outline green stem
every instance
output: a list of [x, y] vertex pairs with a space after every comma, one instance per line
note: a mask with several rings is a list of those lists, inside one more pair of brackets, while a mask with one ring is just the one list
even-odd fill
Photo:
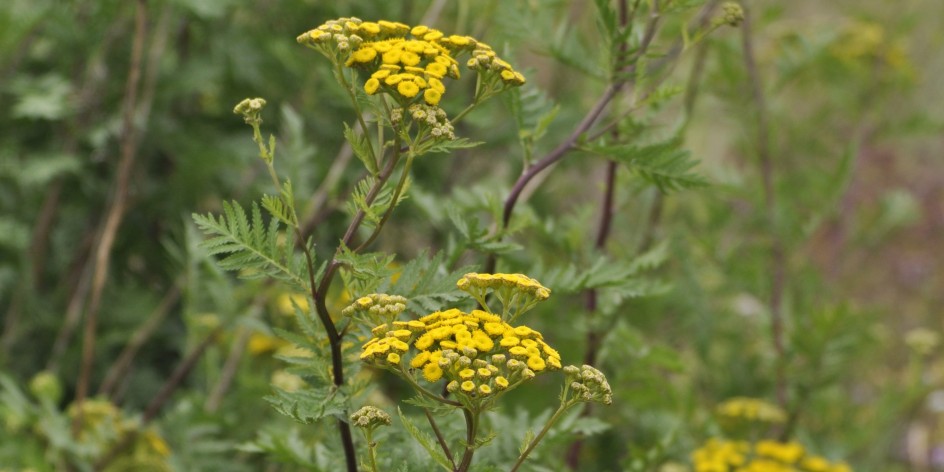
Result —
[[[392, 196], [390, 204], [379, 222], [374, 229], [371, 235], [360, 245], [356, 248], [354, 252], [359, 252], [370, 245], [376, 238], [379, 234], [380, 230], [388, 220], [397, 204], [399, 198], [411, 169], [411, 166], [415, 156], [411, 148], [408, 155], [407, 159], [396, 187]], [[395, 152], [399, 152], [399, 138], [395, 143]]]
[[[336, 72], [339, 80], [342, 84], [344, 89], [347, 91], [359, 123], [363, 133], [367, 134], [369, 129], [363, 117], [363, 113], [357, 101], [356, 94], [353, 87], [354, 87], [353, 82], [348, 82], [344, 74], [344, 69], [340, 63], [336, 63]], [[377, 159], [377, 151], [376, 153], [372, 144], [369, 148], [373, 160], [379, 166]], [[377, 143], [378, 147], [383, 147], [383, 142]]]
[[429, 410], [425, 408], [422, 408], [436, 437], [447, 458], [452, 465], [453, 470], [457, 469], [453, 456], [443, 435]]
[[367, 443], [370, 469], [373, 472], [379, 472], [376, 462], [376, 444], [372, 440], [372, 432], [371, 428], [365, 428], [364, 433], [365, 439]]
[[519, 457], [510, 472], [516, 472], [528, 456], [536, 446], [543, 438], [557, 420], [559, 420], [560, 416], [564, 413], [571, 407], [578, 403], [574, 402], [563, 402], [557, 410], [551, 417], [537, 436], [532, 441], [524, 452]]
[[444, 404], [461, 408], [462, 404], [458, 402], [446, 399], [429, 391], [417, 383], [413, 377], [407, 372], [406, 372], [401, 364], [398, 366], [403, 378], [408, 381], [414, 389], [424, 396]]
[[463, 413], [466, 421], [467, 436], [466, 441], [466, 448], [462, 459], [457, 469], [458, 472], [467, 472], [471, 464], [475, 449], [475, 438], [477, 434], [479, 412], [474, 412], [468, 409], [463, 409]]

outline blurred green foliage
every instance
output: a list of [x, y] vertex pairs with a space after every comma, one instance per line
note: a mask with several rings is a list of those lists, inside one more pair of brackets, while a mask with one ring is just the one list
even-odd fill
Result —
[[[114, 424], [86, 438], [68, 433], [80, 366], [83, 326], [98, 245], [127, 145], [133, 158], [122, 222], [116, 232], [99, 316], [90, 394], [96, 394], [113, 368], [117, 377], [103, 393], [138, 439], [113, 466], [141, 467], [156, 456], [155, 470], [339, 470], [336, 432], [325, 423], [302, 424], [277, 413], [292, 376], [326, 369], [297, 347], [325, 351], [316, 323], [294, 308], [287, 288], [222, 272], [204, 250], [190, 213], [220, 213], [226, 200], [247, 204], [272, 189], [244, 123], [230, 111], [246, 96], [266, 97], [265, 128], [277, 134], [280, 170], [291, 177], [299, 214], [311, 222], [317, 256], [328, 258], [350, 219], [343, 207], [363, 172], [343, 149], [343, 128], [357, 120], [328, 68], [294, 38], [328, 19], [345, 16], [429, 24], [485, 39], [529, 77], [528, 85], [468, 116], [456, 133], [483, 145], [425, 158], [414, 170], [411, 192], [379, 239], [375, 250], [396, 255], [382, 287], [416, 298], [411, 308], [421, 312], [448, 298], [452, 272], [484, 265], [488, 254], [500, 254], [498, 270], [528, 273], [555, 291], [555, 304], [536, 310], [534, 325], [559, 346], [565, 362], [579, 364], [587, 353], [588, 333], [596, 333], [595, 365], [608, 375], [616, 397], [613, 405], [566, 417], [529, 459], [527, 470], [559, 470], [574, 439], [585, 437], [580, 470], [678, 470], [705, 439], [722, 434], [713, 407], [729, 397], [748, 396], [777, 401], [777, 369], [785, 373], [789, 433], [810, 450], [868, 472], [924, 468], [944, 447], [939, 396], [944, 379], [938, 343], [943, 292], [941, 133], [943, 129], [940, 46], [944, 7], [938, 2], [751, 2], [753, 41], [766, 104], [774, 184], [765, 195], [757, 138], [759, 124], [739, 29], [722, 28], [684, 50], [649, 97], [644, 79], [626, 89], [597, 126], [618, 120], [619, 141], [587, 133], [573, 152], [531, 185], [508, 226], [498, 233], [503, 201], [522, 169], [559, 145], [604, 91], [618, 57], [615, 3], [558, 0], [353, 2], [208, 0], [8, 0], [0, 7], [0, 207], [0, 469], [89, 470], [115, 442]], [[507, 431], [477, 453], [481, 464], [511, 465], [529, 429], [533, 434], [555, 405], [557, 384], [548, 382], [510, 394], [508, 403], [485, 418], [487, 430]], [[707, 1], [674, 1], [644, 63], [656, 70]], [[426, 470], [428, 453], [405, 436], [379, 432], [384, 470]], [[393, 379], [362, 371], [357, 379], [366, 399], [392, 413], [408, 391]], [[206, 350], [152, 424], [142, 426], [143, 413], [183, 360], [206, 343]], [[775, 245], [782, 247], [784, 352], [778, 355], [770, 335]], [[607, 161], [618, 161], [612, 233], [602, 248], [595, 246]], [[137, 12], [143, 13], [143, 47], [134, 109], [127, 110]], [[441, 106], [456, 114], [474, 86], [466, 81]], [[55, 378], [63, 394], [30, 387], [42, 371]], [[329, 298], [337, 312], [351, 295], [336, 284]], [[416, 407], [400, 404], [408, 420], [425, 429]], [[418, 283], [411, 287], [388, 280], [398, 269]], [[141, 339], [126, 366], [117, 361], [136, 338]], [[461, 421], [442, 421], [445, 433], [461, 434]], [[640, 44], [647, 18], [641, 16], [631, 39]], [[585, 298], [591, 288], [599, 301], [591, 312]]]

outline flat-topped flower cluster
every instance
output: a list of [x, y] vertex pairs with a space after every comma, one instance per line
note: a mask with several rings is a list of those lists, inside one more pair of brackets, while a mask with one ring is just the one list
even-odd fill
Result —
[[[535, 280], [521, 274], [488, 274], [468, 273], [458, 281], [457, 286], [482, 302], [483, 310], [477, 309], [465, 312], [455, 308], [434, 312], [413, 320], [396, 320], [406, 300], [396, 296], [373, 294], [361, 297], [345, 310], [344, 314], [370, 323], [372, 337], [363, 344], [360, 359], [373, 365], [393, 371], [411, 382], [415, 387], [426, 389], [429, 385], [444, 381], [446, 389], [459, 402], [467, 406], [479, 404], [519, 385], [543, 372], [562, 369], [560, 353], [546, 342], [540, 332], [528, 326], [512, 324], [511, 320], [550, 296], [550, 290]], [[501, 314], [492, 313], [483, 301], [490, 292], [504, 305]]]
[[325, 23], [299, 36], [297, 41], [317, 49], [328, 57], [337, 58], [344, 66], [364, 71], [369, 75], [362, 88], [369, 95], [381, 93], [391, 95], [404, 106], [414, 102], [414, 98], [421, 97], [426, 104], [437, 106], [446, 90], [444, 78], [458, 79], [460, 74], [458, 57], [467, 52], [472, 56], [467, 63], [468, 67], [479, 74], [481, 79], [506, 87], [525, 84], [525, 78], [508, 63], [500, 58], [489, 45], [469, 36], [449, 35], [424, 25], [411, 26], [401, 23], [382, 20], [375, 22], [366, 21], [356, 18], [339, 18]]
[[479, 397], [512, 388], [546, 370], [556, 370], [562, 368], [560, 354], [543, 340], [541, 333], [525, 325], [513, 326], [494, 314], [479, 310], [466, 313], [456, 309], [432, 313], [412, 322], [396, 321], [376, 327], [373, 332], [375, 336], [364, 344], [361, 359], [390, 365], [412, 375], [419, 372], [427, 383], [434, 383], [446, 378], [447, 390], [460, 396]]

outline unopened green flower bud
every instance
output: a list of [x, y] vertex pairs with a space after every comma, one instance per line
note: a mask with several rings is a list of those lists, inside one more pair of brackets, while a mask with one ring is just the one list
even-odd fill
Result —
[[380, 409], [372, 406], [364, 406], [352, 414], [350, 418], [352, 423], [355, 427], [366, 428], [374, 428], [379, 426], [390, 425], [392, 421], [390, 415]]
[[42, 371], [37, 374], [30, 380], [29, 389], [37, 398], [47, 400], [55, 404], [61, 399], [62, 393], [62, 386], [59, 380], [55, 375], [48, 371]]
[[740, 4], [736, 2], [725, 2], [722, 6], [722, 13], [723, 11], [722, 21], [726, 24], [736, 28], [744, 19], [744, 11]]

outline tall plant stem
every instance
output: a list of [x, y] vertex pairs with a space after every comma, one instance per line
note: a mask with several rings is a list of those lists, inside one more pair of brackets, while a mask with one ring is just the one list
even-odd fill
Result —
[[[518, 178], [505, 201], [500, 229], [503, 230], [508, 227], [513, 212], [519, 198], [527, 185], [544, 170], [564, 158], [569, 151], [575, 149], [580, 138], [594, 125], [608, 105], [629, 82], [635, 69], [634, 65], [630, 65], [616, 72], [610, 83], [596, 103], [588, 112], [569, 136], [554, 149], [523, 171], [522, 175]], [[635, 54], [636, 58], [642, 57], [649, 49], [658, 29], [660, 17], [659, 2], [655, 0], [653, 4], [640, 45]], [[485, 273], [494, 272], [497, 264], [497, 256], [493, 253], [488, 256], [485, 266]], [[622, 25], [629, 25], [629, 14], [635, 14], [635, 9], [622, 18], [627, 21]], [[667, 58], [675, 57], [670, 54]]]
[[463, 409], [463, 413], [466, 421], [466, 428], [467, 434], [465, 452], [457, 469], [457, 472], [466, 472], [469, 468], [471, 464], [475, 449], [475, 444], [474, 444], [477, 433], [479, 418], [479, 412], [474, 412], [467, 409]]
[[[507, 228], [514, 210], [519, 198], [527, 185], [544, 170], [561, 160], [570, 151], [574, 149], [580, 136], [588, 130], [599, 117], [610, 102], [615, 97], [625, 84], [622, 80], [608, 86], [597, 102], [569, 136], [553, 150], [525, 170], [515, 183], [504, 203], [501, 229]], [[485, 273], [494, 272], [497, 261], [495, 253], [489, 255], [485, 267]]]
[[[328, 291], [340, 265], [337, 257], [343, 247], [348, 247], [366, 215], [363, 210], [358, 210], [347, 229], [333, 258], [327, 267], [321, 279], [320, 283], [316, 284], [314, 279], [315, 269], [311, 256], [307, 252], [311, 290], [311, 296], [315, 303], [316, 312], [327, 333], [332, 360], [332, 376], [335, 387], [339, 388], [344, 385], [343, 362], [341, 347], [342, 335], [332, 320], [326, 304], [326, 298]], [[370, 205], [375, 199], [391, 176], [401, 156], [398, 142], [393, 148], [395, 153], [389, 159], [365, 197], [366, 204]], [[357, 472], [357, 459], [349, 423], [342, 419], [338, 419], [338, 428], [345, 454], [346, 465], [348, 472]]]
[[[108, 210], [102, 225], [94, 255], [94, 270], [91, 283], [91, 293], [86, 312], [80, 372], [77, 384], [75, 401], [79, 412], [88, 392], [94, 357], [98, 312], [100, 307], [102, 294], [107, 277], [113, 244], [127, 206], [128, 190], [131, 174], [137, 151], [137, 134], [134, 119], [139, 95], [147, 16], [146, 0], [138, 0], [135, 7], [135, 26], [132, 44], [130, 67], [123, 104], [123, 113], [121, 151], [114, 188]], [[81, 427], [83, 419], [81, 413], [76, 415], [73, 425], [73, 433], [77, 434]]]
[[746, 2], [742, 4], [744, 11], [744, 19], [741, 26], [744, 61], [747, 72], [756, 121], [756, 150], [759, 160], [762, 179], [766, 215], [771, 234], [771, 290], [769, 300], [769, 309], [771, 316], [771, 333], [777, 360], [775, 381], [777, 401], [782, 408], [787, 409], [787, 393], [785, 367], [784, 326], [781, 307], [785, 282], [785, 253], [777, 219], [777, 204], [775, 190], [773, 162], [769, 137], [769, 122], [762, 81], [756, 63], [752, 35], [752, 22], [749, 6]]
[[[607, 162], [605, 173], [605, 185], [601, 210], [594, 247], [597, 251], [602, 252], [611, 233], [613, 214], [614, 216], [616, 174], [618, 166], [617, 162], [611, 160]], [[586, 348], [584, 356], [584, 364], [595, 365], [600, 347], [601, 339], [601, 334], [590, 322], [586, 336]], [[580, 455], [583, 445], [583, 439], [577, 439], [571, 445], [567, 453], [566, 461], [571, 470], [579, 470]], [[597, 290], [590, 289], [585, 292], [585, 307], [587, 320], [592, 322], [597, 308]], [[583, 411], [583, 415], [588, 415], [591, 409], [587, 408]]]
[[423, 410], [428, 421], [437, 439], [437, 440], [450, 463], [451, 463], [454, 471], [458, 468], [454, 461], [453, 456], [443, 435], [434, 418], [428, 409], [424, 408]]
[[567, 409], [569, 409], [574, 403], [564, 402], [555, 412], [547, 422], [537, 436], [531, 441], [526, 449], [521, 454], [510, 471], [508, 472], [516, 472], [524, 462], [528, 456], [547, 433], [553, 425]]

